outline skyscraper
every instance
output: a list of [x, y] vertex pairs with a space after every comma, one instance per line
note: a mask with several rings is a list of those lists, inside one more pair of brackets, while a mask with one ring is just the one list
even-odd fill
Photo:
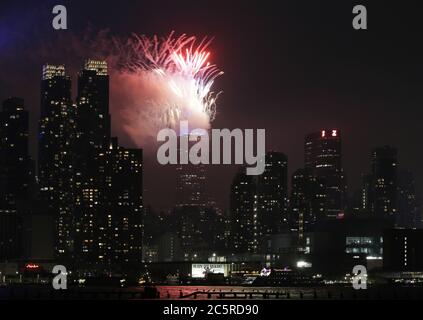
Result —
[[197, 251], [206, 249], [208, 240], [205, 236], [206, 218], [206, 208], [197, 206], [176, 206], [173, 213], [176, 220], [177, 232], [180, 239], [184, 257], [184, 259], [189, 260], [191, 255]]
[[312, 174], [324, 180], [326, 198], [325, 211], [326, 218], [335, 218], [344, 211], [345, 204], [345, 196], [346, 188], [345, 177], [342, 165], [341, 142], [341, 138], [339, 130], [335, 129], [327, 129], [307, 135], [305, 139], [305, 168], [310, 169]]
[[271, 151], [266, 154], [265, 161], [265, 169], [263, 173], [257, 177], [257, 211], [260, 228], [260, 233], [263, 235], [273, 234], [288, 229], [289, 223], [287, 205], [287, 157], [282, 153]]
[[78, 87], [76, 117], [76, 142], [78, 147], [75, 151], [76, 158], [75, 165], [75, 202], [74, 235], [75, 241], [74, 252], [76, 260], [80, 263], [86, 263], [94, 266], [109, 263], [106, 255], [108, 240], [109, 219], [111, 225], [112, 212], [111, 207], [113, 203], [106, 195], [105, 189], [112, 181], [111, 175], [105, 173], [112, 171], [109, 167], [113, 167], [115, 159], [110, 159], [107, 150], [117, 148], [117, 141], [113, 145], [110, 139], [110, 117], [108, 109], [109, 99], [108, 101], [109, 80], [107, 72], [107, 65], [106, 61], [87, 60], [83, 68], [78, 75]]
[[[180, 160], [180, 164], [176, 166], [176, 206], [179, 207], [190, 206], [201, 207], [205, 207], [207, 202], [206, 190], [206, 175], [205, 166], [202, 164], [183, 163], [182, 158]], [[183, 134], [178, 137], [178, 147], [187, 142], [188, 149], [185, 150], [178, 148], [178, 155], [180, 159], [184, 155], [188, 159], [189, 154], [188, 154], [191, 147], [196, 144], [196, 141], [190, 141], [190, 136], [187, 134]], [[186, 142], [182, 141], [186, 139]]]
[[176, 167], [176, 206], [178, 207], [189, 206], [204, 207], [206, 204], [205, 188], [206, 180], [205, 166], [201, 164], [196, 165], [188, 163], [190, 164], [181, 164]]
[[109, 80], [107, 62], [103, 61], [88, 59], [85, 63], [84, 68], [78, 73], [78, 89], [77, 104], [78, 108], [77, 112], [78, 116], [78, 134], [79, 142], [85, 147], [89, 146], [90, 148], [97, 149], [103, 147], [107, 147], [110, 139], [111, 127], [111, 121], [109, 111]]
[[142, 261], [142, 150], [121, 148], [118, 144], [117, 138], [111, 138], [109, 106], [109, 80], [106, 62], [88, 59], [78, 76], [78, 84], [77, 105], [71, 103], [71, 82], [63, 66], [46, 65], [43, 70], [42, 95], [42, 108], [40, 124], [40, 182], [44, 199], [49, 201], [56, 216], [56, 257], [65, 258], [82, 274], [97, 274], [135, 270], [133, 266]]
[[[142, 208], [143, 204], [142, 193], [143, 170], [141, 149], [129, 149], [118, 146], [117, 139], [113, 139], [109, 147], [106, 151], [106, 162], [104, 168], [106, 172], [99, 172], [106, 177], [106, 183], [104, 188], [105, 200], [105, 204], [107, 212], [103, 219], [99, 224], [99, 242], [103, 241], [103, 246], [99, 245], [99, 256], [103, 256], [107, 263], [117, 265], [122, 264], [126, 270], [136, 268], [142, 260]], [[108, 232], [102, 232], [103, 227]]]
[[371, 210], [379, 217], [389, 217], [396, 218], [397, 208], [397, 168], [398, 164], [397, 157], [397, 149], [388, 146], [384, 146], [373, 149], [372, 154], [371, 167], [372, 171], [371, 175], [370, 198], [372, 202], [370, 206]]
[[73, 222], [73, 173], [75, 160], [74, 155], [75, 121], [75, 108], [72, 104], [71, 97], [71, 78], [67, 76], [63, 65], [55, 65], [45, 64], [43, 68], [41, 87], [41, 114], [39, 124], [39, 132], [38, 141], [39, 145], [38, 156], [38, 172], [41, 198], [50, 206], [55, 216], [55, 226], [56, 232], [55, 247], [56, 255], [60, 258], [71, 258], [71, 252], [73, 248], [72, 226]]
[[234, 250], [239, 253], [243, 253], [248, 252], [253, 253], [257, 253], [259, 247], [260, 235], [260, 230], [259, 221], [257, 213], [257, 205], [256, 182], [253, 176], [247, 175], [244, 167], [235, 175], [231, 186], [230, 205], [230, 212], [232, 224], [231, 232]]
[[24, 103], [23, 99], [13, 97], [8, 99], [3, 102], [3, 108], [0, 112], [0, 261], [20, 258], [22, 253], [22, 225], [23, 207], [29, 198], [33, 175], [33, 164], [28, 153], [28, 143], [29, 117], [28, 113], [24, 108]]
[[290, 205], [290, 220], [292, 224], [292, 229], [297, 230], [299, 238], [300, 245], [304, 237], [305, 232], [309, 231], [310, 227], [318, 221], [325, 218], [325, 214], [326, 194], [323, 179], [316, 176], [311, 173], [310, 169], [298, 169], [293, 173], [291, 181], [292, 186], [291, 190]]
[[83, 70], [78, 75], [78, 102], [76, 114], [77, 123], [76, 130], [76, 140], [79, 146], [76, 151], [75, 178], [75, 216], [74, 225], [75, 245], [74, 249], [76, 261], [84, 264], [89, 269], [104, 272], [108, 270], [115, 270], [119, 266], [126, 270], [129, 265], [141, 262], [142, 258], [142, 149], [128, 149], [119, 147], [117, 138], [111, 138], [110, 126], [109, 101], [109, 79], [107, 71], [107, 65], [106, 61], [87, 60]]
[[[176, 168], [176, 205], [174, 211], [177, 221], [177, 232], [180, 239], [184, 258], [189, 259], [193, 255], [200, 250], [204, 250], [208, 245], [209, 239], [206, 239], [206, 230], [207, 216], [206, 212], [207, 200], [205, 188], [206, 186], [206, 173], [204, 164], [181, 163]], [[184, 152], [188, 154], [188, 150], [196, 142], [188, 140], [188, 149]], [[189, 136], [182, 136], [177, 139], [189, 138]], [[177, 154], [181, 153], [180, 148]], [[181, 145], [181, 141], [177, 144]]]

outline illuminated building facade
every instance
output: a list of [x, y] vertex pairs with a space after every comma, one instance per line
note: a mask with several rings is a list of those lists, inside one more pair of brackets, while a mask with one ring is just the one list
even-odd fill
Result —
[[288, 210], [287, 205], [288, 201], [287, 196], [287, 170], [288, 164], [287, 157], [281, 153], [272, 151], [267, 153], [265, 159], [265, 169], [263, 173], [257, 177], [257, 211], [261, 235], [267, 235], [277, 233], [288, 229], [289, 225]]
[[102, 264], [106, 262], [108, 217], [112, 214], [108, 209], [109, 205], [104, 188], [111, 182], [111, 178], [105, 175], [109, 164], [106, 152], [110, 142], [110, 117], [108, 109], [108, 97], [109, 79], [107, 73], [107, 63], [99, 61], [87, 60], [83, 69], [78, 73], [78, 85], [76, 121], [76, 139], [77, 145], [75, 167], [75, 205], [74, 236], [75, 240], [74, 253], [76, 260], [82, 263]]
[[310, 231], [309, 229], [318, 221], [325, 218], [325, 214], [326, 194], [323, 179], [312, 174], [310, 169], [298, 169], [293, 173], [291, 181], [290, 213], [291, 217], [292, 229], [298, 232], [298, 237], [301, 245], [302, 243], [303, 245], [304, 233]]
[[190, 163], [188, 164], [181, 164], [176, 167], [176, 206], [179, 207], [189, 206], [200, 207], [204, 207], [206, 204], [205, 188], [206, 180], [205, 167], [201, 164], [195, 165]]
[[118, 265], [127, 266], [141, 262], [142, 256], [141, 248], [142, 244], [142, 149], [126, 149], [118, 146], [117, 138], [110, 138], [109, 89], [109, 78], [107, 72], [107, 65], [105, 61], [87, 60], [84, 68], [78, 75], [77, 133], [76, 138], [78, 145], [75, 179], [75, 256], [76, 260], [86, 264], [88, 269], [94, 268], [104, 272]]
[[75, 123], [75, 108], [71, 100], [71, 78], [66, 74], [64, 65], [53, 65], [45, 64], [43, 68], [41, 87], [41, 112], [39, 124], [38, 148], [38, 174], [41, 198], [48, 204], [55, 213], [55, 227], [56, 231], [55, 248], [57, 257], [69, 259], [73, 248], [73, 240], [72, 233], [74, 197], [73, 182]]
[[386, 218], [397, 219], [397, 194], [398, 190], [397, 179], [397, 169], [398, 165], [396, 149], [388, 146], [373, 149], [371, 161], [371, 174], [367, 175], [365, 183], [363, 187], [363, 204], [368, 211], [374, 213], [377, 217]]
[[205, 232], [206, 220], [205, 221], [206, 210], [204, 207], [192, 206], [177, 206], [174, 210], [174, 215], [177, 220], [176, 224], [177, 228], [177, 232], [180, 239], [183, 251], [184, 259], [189, 260], [189, 257], [196, 251], [204, 249], [207, 247], [207, 240], [205, 236]]
[[111, 121], [109, 111], [109, 77], [107, 71], [107, 62], [94, 60], [87, 60], [83, 69], [78, 74], [77, 121], [78, 119], [78, 140], [81, 146], [92, 149], [97, 149], [107, 147], [109, 143], [111, 130], [110, 125]]
[[[185, 163], [180, 159], [180, 164], [176, 166], [176, 207], [205, 207], [207, 202], [206, 191], [206, 175], [205, 166], [202, 164]], [[179, 158], [183, 155], [187, 160], [189, 155], [188, 153], [192, 146], [196, 144], [196, 141], [190, 141], [190, 136], [183, 134], [178, 139], [178, 146], [185, 144], [182, 140], [186, 139], [187, 146], [188, 146], [187, 150], [183, 151], [178, 147], [178, 152]]]
[[[183, 252], [183, 256], [185, 260], [190, 260], [194, 253], [207, 248], [208, 244], [208, 239], [206, 239], [206, 225], [207, 221], [206, 216], [207, 205], [206, 188], [206, 173], [204, 164], [194, 164], [189, 163], [185, 164], [180, 164], [176, 166], [176, 205], [173, 212], [177, 221], [176, 225], [177, 233], [179, 237]], [[195, 142], [193, 141], [188, 141], [188, 151]], [[178, 149], [178, 155], [182, 150]], [[184, 135], [177, 138], [182, 139]]]
[[[113, 139], [106, 153], [106, 157], [105, 172], [99, 172], [106, 177], [105, 185], [105, 201], [107, 208], [107, 212], [99, 231], [99, 240], [102, 236], [104, 241], [104, 246], [99, 246], [100, 255], [103, 255], [109, 264], [123, 264], [129, 267], [137, 266], [142, 260], [142, 207], [143, 203], [142, 194], [143, 169], [141, 149], [129, 149], [118, 146], [117, 139]], [[105, 238], [102, 232], [102, 228], [108, 232]]]
[[63, 66], [46, 65], [43, 70], [43, 81], [42, 116], [40, 122], [40, 182], [47, 199], [51, 202], [56, 215], [56, 254], [58, 258], [68, 259], [76, 265], [81, 273], [87, 274], [120, 271], [135, 263], [140, 263], [142, 258], [142, 149], [126, 149], [118, 146], [117, 138], [111, 138], [109, 106], [109, 80], [106, 61], [87, 60], [83, 69], [78, 73], [78, 92], [76, 105], [71, 104], [71, 84]]
[[257, 253], [259, 248], [260, 234], [260, 229], [259, 220], [257, 212], [257, 195], [256, 190], [257, 186], [254, 177], [250, 175], [246, 175], [245, 168], [243, 168], [235, 176], [231, 186], [230, 205], [230, 212], [232, 224], [231, 232], [232, 244], [235, 252], [240, 253], [250, 252], [251, 253]]
[[342, 165], [341, 146], [341, 136], [339, 130], [335, 129], [325, 129], [318, 132], [307, 135], [305, 139], [305, 168], [311, 170], [311, 173], [320, 178], [324, 181], [326, 198], [325, 211], [326, 218], [336, 218], [342, 214], [345, 206], [345, 199], [346, 187], [345, 176]]

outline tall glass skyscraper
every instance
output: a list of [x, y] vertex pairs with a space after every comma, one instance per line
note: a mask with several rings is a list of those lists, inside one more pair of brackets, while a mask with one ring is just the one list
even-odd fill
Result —
[[267, 235], [289, 230], [289, 225], [288, 211], [287, 204], [288, 206], [287, 175], [288, 161], [285, 154], [278, 152], [272, 151], [266, 153], [265, 160], [265, 169], [263, 173], [257, 177], [257, 209], [260, 225], [261, 235]]
[[64, 66], [46, 65], [43, 69], [42, 92], [42, 109], [40, 122], [39, 153], [40, 182], [42, 193], [55, 212], [56, 232], [56, 258], [66, 260], [75, 265], [81, 274], [100, 274], [130, 270], [133, 265], [142, 262], [142, 150], [119, 147], [117, 138], [111, 138], [111, 132], [109, 108], [109, 79], [106, 62], [88, 59], [78, 75], [77, 104], [71, 104], [71, 79], [66, 75]]
[[74, 201], [73, 178], [75, 123], [75, 108], [71, 100], [71, 79], [66, 73], [64, 65], [53, 65], [47, 64], [43, 66], [41, 88], [41, 112], [39, 124], [38, 145], [38, 173], [41, 197], [50, 207], [55, 214], [55, 227], [56, 231], [55, 244], [56, 255], [60, 258], [71, 258], [71, 253], [73, 246], [72, 230]]
[[326, 198], [325, 211], [326, 218], [335, 218], [342, 215], [345, 205], [345, 199], [346, 187], [345, 176], [342, 165], [341, 140], [340, 130], [335, 129], [326, 129], [307, 135], [305, 139], [305, 168], [311, 170], [311, 173], [324, 180]]

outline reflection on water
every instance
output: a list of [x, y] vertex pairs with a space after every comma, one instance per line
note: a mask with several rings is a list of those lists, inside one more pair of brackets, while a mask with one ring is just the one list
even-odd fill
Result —
[[200, 300], [213, 299], [249, 300], [254, 299], [277, 299], [306, 300], [315, 299], [319, 300], [358, 299], [423, 299], [423, 287], [405, 287], [388, 285], [370, 287], [366, 290], [354, 290], [352, 286], [344, 287], [263, 287], [229, 286], [161, 286], [145, 288], [141, 287], [130, 287], [124, 288], [99, 286], [95, 287], [71, 287], [67, 290], [54, 290], [49, 286], [22, 286], [0, 287], [0, 300], [18, 299], [41, 300], [122, 300], [159, 299], [196, 299]]
[[161, 299], [182, 299], [200, 299], [320, 299], [408, 299], [423, 298], [423, 287], [402, 287], [384, 286], [370, 287], [366, 290], [355, 290], [351, 287], [261, 287], [229, 286], [157, 286]]

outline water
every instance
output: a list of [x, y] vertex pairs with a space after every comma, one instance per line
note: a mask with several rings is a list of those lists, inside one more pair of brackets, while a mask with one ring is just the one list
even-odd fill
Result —
[[[239, 299], [243, 300], [248, 299], [287, 299], [298, 300], [302, 299], [307, 300], [315, 299], [322, 300], [345, 299], [423, 299], [423, 287], [417, 287], [381, 286], [370, 287], [366, 290], [354, 290], [352, 286], [320, 287], [256, 287], [234, 286], [157, 286], [161, 299], [180, 299], [181, 291], [184, 299]], [[219, 293], [223, 293], [222, 297]], [[195, 291], [198, 294], [194, 295]]]
[[[193, 299], [201, 300], [230, 299], [244, 300], [259, 299], [312, 300], [365, 299], [423, 299], [423, 287], [403, 287], [390, 285], [369, 287], [367, 290], [354, 290], [351, 286], [345, 287], [340, 286], [336, 287], [257, 287], [235, 286], [169, 286], [165, 285], [155, 287], [159, 294], [159, 299], [172, 299], [176, 300]], [[0, 300], [19, 299], [40, 300], [135, 300], [157, 298], [154, 291], [149, 290], [154, 294], [146, 295], [145, 288], [141, 287], [118, 288], [110, 287], [89, 287], [85, 288], [71, 287], [67, 290], [54, 290], [49, 286], [38, 286], [20, 285], [22, 286], [4, 287], [0, 287]]]

